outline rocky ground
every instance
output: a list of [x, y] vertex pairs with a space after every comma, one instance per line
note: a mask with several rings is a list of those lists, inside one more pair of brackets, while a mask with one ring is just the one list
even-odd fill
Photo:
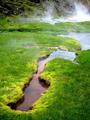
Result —
[[[35, 9], [35, 12], [38, 8], [39, 10], [41, 6], [43, 9], [43, 2], [48, 1], [52, 2], [49, 0], [22, 0], [24, 1], [20, 0], [12, 0], [14, 1], [10, 0], [0, 0], [0, 15], [10, 16], [11, 15], [17, 15], [22, 13], [26, 11], [28, 11], [32, 13]], [[54, 5], [56, 10], [58, 13], [62, 13], [67, 10], [70, 10], [74, 8], [73, 4], [73, 0], [52, 0], [54, 1]], [[90, 6], [90, 0], [75, 0], [77, 1], [81, 1], [85, 4], [89, 6]]]

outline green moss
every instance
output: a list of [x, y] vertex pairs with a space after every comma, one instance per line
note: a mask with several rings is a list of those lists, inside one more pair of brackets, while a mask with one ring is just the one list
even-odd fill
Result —
[[[0, 120], [56, 120], [60, 119], [61, 120], [88, 120], [89, 118], [89, 98], [90, 64], [90, 51], [77, 52], [80, 48], [80, 46], [78, 42], [71, 38], [57, 36], [57, 34], [66, 33], [70, 31], [81, 31], [85, 32], [86, 31], [90, 32], [89, 22], [79, 23], [63, 23], [52, 25], [51, 25], [47, 23], [21, 23], [15, 22], [10, 18], [5, 18], [7, 19], [2, 18], [0, 27], [1, 28], [0, 39]], [[51, 53], [55, 47], [57, 47], [71, 51], [76, 51], [78, 55], [76, 61], [80, 64], [75, 64], [69, 61], [68, 61], [61, 59], [56, 59], [49, 62], [46, 66], [45, 72], [41, 74], [41, 78], [50, 81], [51, 84], [49, 88], [46, 92], [34, 105], [34, 109], [31, 111], [25, 112], [15, 111], [10, 109], [6, 104], [10, 102], [14, 102], [18, 100], [23, 95], [22, 90], [23, 86], [31, 77], [33, 72], [35, 72], [37, 68], [37, 61], [40, 56], [44, 56]]]
[[[37, 120], [58, 120], [59, 117], [62, 120], [88, 120], [89, 118], [89, 110], [90, 106], [89, 101], [89, 95], [90, 73], [90, 63], [87, 61], [84, 62], [84, 69], [82, 64], [83, 60], [88, 59], [90, 59], [90, 51], [85, 51], [83, 52], [79, 52], [77, 59], [79, 63], [80, 64], [75, 64], [69, 61], [68, 61], [61, 59], [55, 59], [49, 62], [46, 66], [45, 72], [43, 74], [42, 72], [41, 78], [46, 79], [44, 80], [49, 80], [51, 84], [49, 88], [46, 92], [34, 105], [34, 109], [30, 112], [30, 111], [27, 112], [13, 111], [4, 105], [2, 100], [2, 104], [0, 104], [0, 107], [3, 109], [0, 109], [0, 116], [1, 120], [30, 120], [28, 119]], [[85, 55], [86, 57], [86, 58], [84, 57]]]
[[[7, 103], [12, 101], [15, 100], [15, 101], [22, 95], [22, 91], [21, 88], [23, 87], [23, 83], [24, 84], [36, 69], [36, 62], [39, 57], [39, 56], [47, 54], [49, 54], [52, 50], [48, 48], [61, 45], [66, 48], [72, 50], [70, 51], [74, 50], [74, 51], [78, 49], [79, 48], [79, 44], [72, 39], [56, 37], [49, 35], [48, 36], [44, 34], [28, 33], [23, 33], [23, 34], [19, 32], [6, 32], [0, 34], [0, 71], [1, 75], [0, 77], [1, 83], [0, 81], [1, 88], [0, 92], [1, 100], [3, 103]], [[29, 75], [30, 72], [30, 76]], [[68, 41], [70, 42], [67, 42]], [[12, 98], [14, 99], [11, 99]]]
[[38, 31], [43, 32], [47, 33], [45, 34], [49, 33], [51, 34], [53, 33], [54, 35], [59, 33], [63, 33], [64, 34], [68, 32], [73, 32], [71, 31], [76, 32], [90, 32], [90, 28], [89, 26], [90, 22], [73, 23], [67, 22], [69, 23], [58, 23], [54, 25], [52, 25], [48, 23], [42, 23], [36, 22], [38, 23], [33, 22], [35, 23], [31, 22], [32, 23], [28, 22], [18, 22], [17, 20], [17, 16], [16, 18], [14, 17], [15, 18], [7, 17], [9, 18], [0, 19], [0, 30], [3, 31], [17, 31], [26, 32], [24, 31], [29, 32], [40, 32]]
[[90, 54], [89, 50], [85, 51], [82, 51], [82, 53], [78, 52], [77, 54], [78, 56], [76, 60], [78, 60], [76, 61], [83, 65], [86, 64], [84, 65], [88, 64], [86, 65], [90, 64], [90, 59], [89, 58]]
[[39, 4], [35, 4], [37, 3], [32, 2], [29, 0], [22, 0], [24, 1], [20, 0], [6, 0], [2, 2], [1, 0], [0, 7], [0, 15], [3, 16], [7, 16], [20, 15], [22, 12], [24, 14], [26, 11], [28, 13], [29, 11], [29, 15], [33, 13], [34, 11], [34, 14], [36, 9], [40, 9], [41, 7], [41, 5]]
[[[35, 103], [34, 110], [32, 113], [35, 118], [35, 120], [39, 120], [36, 118], [43, 118], [40, 120], [46, 120], [49, 118], [52, 120], [58, 120], [59, 117], [62, 120], [84, 120], [88, 120], [89, 118], [89, 109], [90, 105], [89, 100], [89, 93], [90, 87], [89, 89], [90, 80], [90, 76], [89, 72], [90, 66], [90, 62], [86, 61], [86, 59], [90, 59], [90, 51], [83, 51], [85, 52], [80, 52], [78, 58], [78, 62], [83, 63], [83, 61], [85, 62], [83, 67], [83, 64], [74, 64], [68, 61], [57, 59], [53, 60], [46, 65], [46, 67], [45, 71], [41, 76], [42, 79], [48, 80], [51, 82], [51, 86], [50, 87], [47, 91], [45, 95], [43, 96]], [[82, 59], [79, 59], [80, 58]]]

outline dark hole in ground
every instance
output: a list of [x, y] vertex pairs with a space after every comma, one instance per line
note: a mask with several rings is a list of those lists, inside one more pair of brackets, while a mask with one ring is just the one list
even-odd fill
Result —
[[11, 109], [16, 110], [17, 106], [21, 104], [24, 100], [24, 95], [23, 97], [19, 99], [16, 103], [10, 102], [12, 103], [7, 104]]
[[50, 86], [50, 82], [46, 80], [42, 79], [39, 78], [39, 81], [42, 86], [46, 88], [48, 88]]

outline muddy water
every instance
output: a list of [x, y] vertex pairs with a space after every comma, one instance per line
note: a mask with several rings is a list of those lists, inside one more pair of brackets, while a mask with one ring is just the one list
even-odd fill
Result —
[[40, 98], [40, 97], [46, 90], [50, 85], [50, 83], [51, 82], [40, 79], [40, 74], [44, 71], [46, 63], [51, 60], [57, 58], [61, 58], [66, 59], [72, 61], [76, 58], [76, 56], [74, 52], [64, 51], [63, 51], [59, 49], [58, 49], [54, 51], [46, 58], [46, 57], [39, 59], [37, 72], [34, 74], [33, 73], [32, 79], [29, 84], [25, 87], [24, 91], [24, 95], [23, 98], [22, 98], [18, 101], [15, 103], [10, 103], [7, 105], [11, 107], [11, 109], [13, 109], [23, 111], [27, 111], [33, 109], [33, 104], [36, 103], [34, 102]]
[[17, 106], [16, 110], [17, 108], [17, 110], [26, 111], [32, 108], [32, 104], [38, 99], [45, 90], [45, 88], [40, 85], [39, 82], [38, 77], [40, 77], [36, 74], [34, 74], [33, 77], [32, 81], [31, 81], [29, 86], [25, 89], [24, 94], [24, 102], [18, 106]]
[[45, 84], [43, 87], [39, 80], [40, 75], [43, 71], [45, 67], [45, 65], [47, 61], [47, 59], [44, 60], [39, 61], [38, 65], [38, 69], [36, 74], [34, 74], [30, 83], [26, 89], [25, 88], [24, 95], [24, 100], [21, 104], [16, 107], [16, 110], [26, 111], [32, 108], [33, 103], [40, 97], [43, 92], [44, 94], [44, 91], [48, 88], [50, 84], [48, 83], [49, 84], [42, 83]]

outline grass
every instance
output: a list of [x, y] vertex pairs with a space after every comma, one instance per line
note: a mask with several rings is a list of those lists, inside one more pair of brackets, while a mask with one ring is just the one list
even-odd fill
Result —
[[[89, 94], [90, 66], [90, 50], [86, 51], [80, 52], [80, 46], [78, 42], [71, 38], [57, 36], [58, 33], [64, 33], [71, 31], [88, 31], [88, 33], [90, 29], [89, 26], [90, 22], [80, 23], [64, 23], [52, 25], [45, 23], [20, 23], [10, 22], [9, 18], [8, 17], [6, 21], [5, 19], [1, 21], [0, 20], [1, 24], [0, 29], [1, 30], [0, 35], [0, 120], [60, 120], [89, 120], [90, 116], [89, 115]], [[51, 53], [55, 48], [53, 47], [58, 47], [60, 48], [67, 49], [70, 51], [77, 51], [78, 56], [76, 60], [79, 64], [75, 64], [69, 61], [61, 59], [55, 59], [49, 62], [46, 66], [44, 73], [42, 73], [41, 78], [45, 79], [50, 81], [51, 85], [44, 95], [34, 104], [34, 108], [32, 111], [24, 112], [11, 110], [7, 105], [8, 103], [17, 101], [23, 95], [22, 90], [24, 84], [31, 78], [33, 73], [36, 71], [37, 67], [37, 61], [40, 56], [44, 56]]]
[[[28, 119], [35, 120], [58, 120], [59, 117], [60, 119], [61, 120], [88, 120], [90, 117], [89, 110], [90, 106], [89, 101], [89, 96], [90, 88], [89, 90], [90, 78], [90, 70], [89, 72], [90, 67], [90, 63], [88, 63], [88, 61], [83, 62], [83, 60], [88, 59], [86, 60], [90, 59], [90, 51], [82, 51], [84, 52], [79, 52], [77, 59], [77, 60], [79, 64], [75, 64], [69, 61], [68, 61], [61, 59], [55, 59], [49, 62], [46, 66], [45, 72], [43, 74], [42, 72], [41, 78], [45, 79], [50, 81], [51, 85], [44, 95], [34, 104], [34, 110], [26, 112], [13, 111], [6, 107], [5, 104], [3, 106], [3, 102], [2, 100], [1, 107], [1, 115], [0, 113], [1, 120], [30, 120]], [[86, 56], [84, 59], [84, 55]], [[84, 70], [83, 68], [84, 66]]]
[[16, 17], [12, 18], [6, 17], [8, 18], [1, 18], [0, 21], [0, 31], [14, 31], [29, 32], [43, 32], [49, 34], [53, 33], [51, 34], [64, 33], [64, 35], [66, 31], [66, 33], [69, 32], [90, 32], [90, 22], [86, 21], [88, 22], [73, 23], [68, 22], [66, 23], [57, 23], [54, 25], [47, 23], [42, 23], [36, 22], [38, 23], [33, 22], [35, 23], [31, 22], [32, 23], [28, 22], [19, 22], [15, 19], [17, 19]]
[[[1, 77], [0, 75], [1, 85], [0, 95], [1, 99], [5, 104], [14, 100], [16, 101], [22, 94], [22, 92], [21, 88], [22, 88], [24, 83], [31, 77], [32, 73], [35, 72], [36, 68], [37, 68], [36, 64], [37, 60], [40, 56], [43, 56], [50, 53], [53, 50], [48, 47], [60, 46], [61, 44], [62, 46], [70, 49], [70, 50], [74, 50], [74, 51], [80, 48], [79, 44], [72, 39], [71, 39], [56, 37], [49, 35], [48, 36], [43, 34], [29, 33], [23, 33], [23, 34], [20, 32], [5, 32], [0, 34], [0, 69]], [[13, 98], [13, 99], [10, 98], [14, 97]], [[29, 75], [30, 73], [30, 77]]]
[[32, 111], [32, 114], [35, 115], [35, 120], [42, 118], [41, 120], [48, 120], [46, 119], [55, 120], [59, 120], [57, 119], [64, 120], [89, 120], [90, 116], [89, 111], [90, 105], [89, 96], [90, 90], [89, 86], [90, 82], [90, 51], [83, 51], [85, 52], [80, 52], [77, 58], [77, 60], [79, 64], [74, 64], [68, 61], [57, 59], [53, 60], [47, 64], [45, 71], [41, 76], [42, 79], [49, 80], [51, 83], [51, 85], [49, 89], [45, 95], [40, 98], [37, 102], [34, 107], [35, 107], [34, 111]]

